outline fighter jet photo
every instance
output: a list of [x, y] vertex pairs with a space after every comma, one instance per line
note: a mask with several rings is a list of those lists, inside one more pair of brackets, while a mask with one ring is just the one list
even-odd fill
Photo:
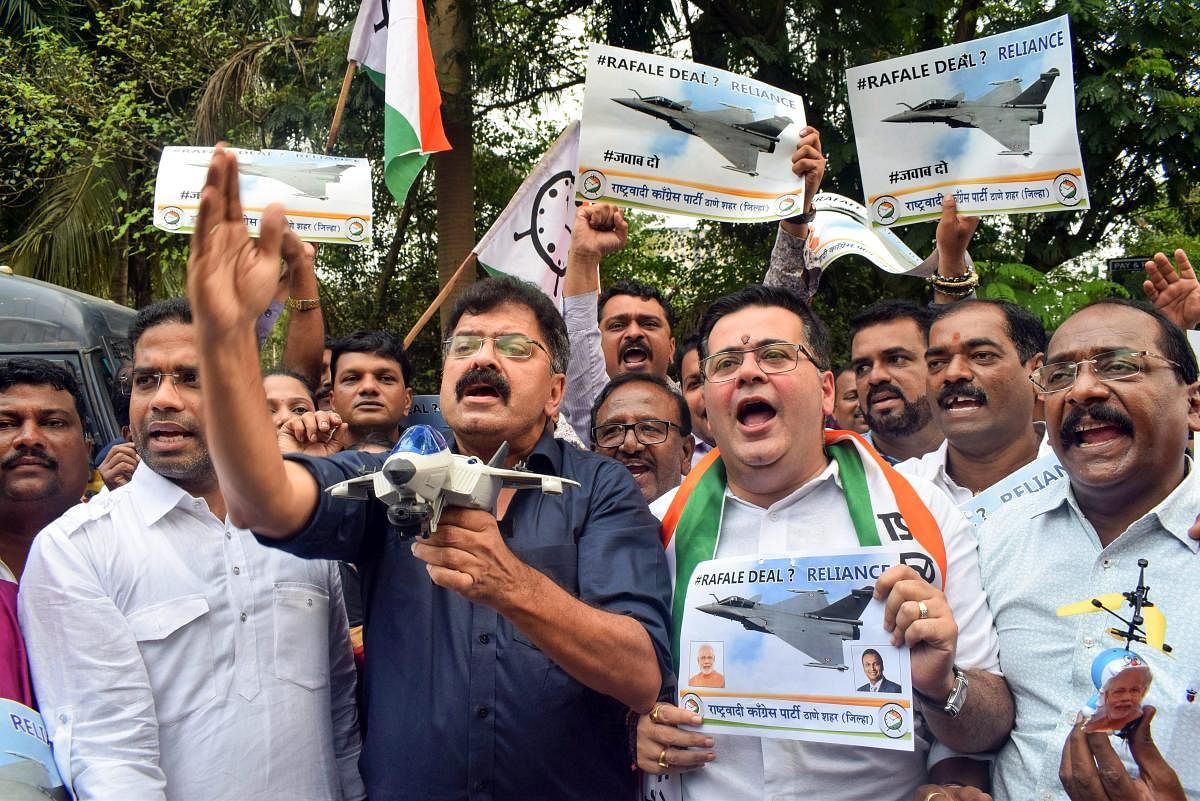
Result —
[[808, 666], [844, 670], [848, 669], [843, 660], [842, 641], [860, 639], [861, 615], [872, 598], [873, 586], [852, 590], [850, 594], [829, 605], [826, 590], [789, 590], [796, 595], [773, 604], [762, 604], [759, 596], [748, 598], [733, 596], [696, 607], [700, 611], [741, 623], [745, 629], [774, 635], [814, 659]]
[[[238, 161], [238, 171], [240, 175], [268, 178], [278, 181], [294, 189], [297, 193], [312, 198], [323, 200], [328, 199], [327, 184], [338, 182], [344, 172], [352, 168], [352, 164], [332, 164], [320, 166], [311, 166], [299, 164], [283, 164], [277, 165], [261, 164], [245, 161]], [[207, 168], [208, 163], [191, 165]]]
[[715, 150], [733, 166], [727, 168], [756, 177], [759, 153], [773, 153], [781, 132], [793, 122], [790, 118], [779, 116], [756, 120], [751, 109], [724, 104], [726, 108], [701, 111], [692, 109], [690, 101], [675, 101], [662, 96], [642, 97], [634, 90], [635, 98], [611, 98], [615, 103], [664, 121], [671, 129], [698, 137]]
[[929, 99], [914, 107], [901, 102], [908, 110], [885, 118], [883, 122], [906, 123], [928, 122], [945, 124], [953, 128], [977, 128], [1008, 148], [998, 155], [1030, 155], [1030, 126], [1043, 123], [1046, 97], [1060, 71], [1053, 67], [1027, 89], [1021, 91], [1021, 78], [991, 83], [997, 87], [975, 100], [967, 101], [961, 92], [948, 99]]

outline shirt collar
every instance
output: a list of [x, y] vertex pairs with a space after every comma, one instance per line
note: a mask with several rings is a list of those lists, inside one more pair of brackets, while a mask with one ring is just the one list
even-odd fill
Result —
[[[544, 427], [542, 434], [532, 450], [524, 459], [524, 467], [533, 472], [543, 472], [558, 476], [562, 475], [562, 451], [554, 435], [555, 428], [553, 424], [548, 422]], [[452, 438], [450, 444], [451, 451], [456, 454], [461, 453], [458, 448], [456, 438]]]
[[753, 503], [737, 497], [727, 485], [725, 492], [725, 497], [748, 508], [763, 511], [779, 511], [787, 508], [795, 504], [809, 495], [825, 482], [833, 481], [840, 491], [843, 487], [837, 462], [834, 458], [830, 458], [825, 468], [818, 474], [798, 487], [786, 496], [767, 507], [761, 507]]
[[[1184, 454], [1187, 472], [1182, 481], [1156, 506], [1147, 512], [1140, 520], [1153, 516], [1162, 527], [1194, 553], [1200, 552], [1200, 543], [1187, 535], [1189, 527], [1197, 521], [1197, 510], [1200, 506], [1200, 470], [1194, 469], [1191, 457]], [[1030, 517], [1047, 513], [1065, 504], [1082, 520], [1087, 520], [1079, 506], [1069, 480], [1063, 488], [1056, 488], [1052, 491], [1039, 493], [1031, 498]], [[1137, 520], [1130, 528], [1137, 524]]]
[[147, 526], [153, 525], [163, 518], [169, 511], [191, 500], [192, 496], [176, 483], [158, 474], [142, 460], [138, 465], [128, 485], [130, 493], [136, 494], [137, 500], [136, 505], [142, 518]]

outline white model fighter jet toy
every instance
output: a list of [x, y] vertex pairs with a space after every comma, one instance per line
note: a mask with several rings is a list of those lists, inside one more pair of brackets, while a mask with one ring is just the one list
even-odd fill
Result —
[[378, 472], [336, 484], [327, 490], [335, 497], [368, 500], [372, 494], [388, 506], [388, 521], [404, 530], [420, 525], [424, 537], [436, 530], [443, 508], [448, 505], [494, 512], [499, 492], [506, 487], [519, 489], [540, 488], [543, 493], [561, 495], [565, 484], [580, 486], [577, 482], [559, 477], [501, 467], [508, 453], [507, 443], [503, 444], [487, 464], [475, 457], [451, 453], [443, 436], [428, 425], [415, 425], [407, 429]]

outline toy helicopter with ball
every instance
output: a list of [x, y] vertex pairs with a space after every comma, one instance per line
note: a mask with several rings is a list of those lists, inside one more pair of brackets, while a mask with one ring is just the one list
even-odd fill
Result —
[[[1152, 678], [1147, 660], [1130, 650], [1132, 643], [1137, 642], [1170, 655], [1172, 648], [1165, 641], [1166, 620], [1162, 611], [1149, 600], [1149, 586], [1145, 584], [1145, 571], [1148, 566], [1148, 560], [1138, 559], [1139, 579], [1135, 590], [1109, 594], [1065, 605], [1055, 610], [1059, 617], [1103, 611], [1108, 613], [1124, 624], [1123, 628], [1113, 627], [1106, 629], [1106, 633], [1124, 642], [1124, 646], [1105, 649], [1093, 661], [1091, 675], [1096, 691], [1082, 710], [1087, 717], [1083, 725], [1085, 732], [1110, 732], [1123, 739], [1129, 736], [1141, 718], [1141, 703], [1149, 689]], [[1117, 613], [1126, 605], [1133, 609], [1128, 619]]]
[[427, 538], [436, 528], [445, 506], [454, 506], [488, 511], [494, 514], [499, 493], [503, 488], [540, 489], [543, 493], [561, 495], [564, 485], [580, 486], [577, 482], [559, 477], [502, 467], [509, 451], [507, 443], [502, 444], [487, 464], [476, 457], [451, 453], [443, 435], [428, 425], [414, 425], [407, 429], [386, 459], [380, 471], [338, 483], [328, 490], [333, 497], [367, 500], [373, 495], [387, 506], [388, 521], [400, 529], [403, 537], [419, 533]]

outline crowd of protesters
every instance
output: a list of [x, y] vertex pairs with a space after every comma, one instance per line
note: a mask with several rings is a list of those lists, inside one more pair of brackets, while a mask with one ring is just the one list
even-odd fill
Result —
[[[827, 331], [809, 305], [821, 273], [808, 260], [809, 212], [781, 222], [764, 280], [715, 301], [678, 345], [670, 300], [660, 288], [625, 280], [600, 291], [599, 262], [625, 245], [629, 229], [616, 206], [582, 205], [575, 220], [561, 306], [519, 280], [489, 277], [462, 291], [448, 314], [439, 403], [454, 451], [487, 461], [506, 444], [505, 466], [578, 481], [559, 496], [503, 489], [493, 511], [446, 506], [429, 536], [408, 537], [383, 503], [333, 496], [331, 486], [378, 471], [403, 432], [413, 399], [413, 370], [400, 340], [381, 330], [325, 338], [311, 248], [288, 230], [280, 207], [264, 210], [257, 241], [244, 228], [234, 155], [216, 148], [189, 253], [187, 295], [141, 308], [131, 329], [132, 361], [120, 374], [127, 435], [96, 460], [106, 488], [81, 504], [92, 458], [81, 391], [71, 370], [37, 358], [0, 363], [1, 695], [40, 710], [61, 777], [75, 799], [514, 800], [552, 799], [734, 801], [758, 799], [1179, 801], [1200, 796], [1200, 703], [1200, 596], [1192, 584], [1200, 541], [1200, 482], [1187, 448], [1200, 419], [1197, 360], [1182, 330], [1200, 323], [1200, 286], [1183, 252], [1147, 263], [1146, 302], [1109, 298], [1075, 311], [1049, 336], [1037, 316], [1011, 302], [977, 299], [968, 246], [977, 222], [946, 203], [929, 260], [932, 304], [879, 299], [851, 320], [848, 365], [832, 365]], [[709, 645], [680, 655], [678, 577], [710, 558], [861, 550], [904, 551], [873, 585], [892, 646], [907, 645], [917, 739], [913, 752], [695, 731], [701, 716], [676, 702], [680, 685], [725, 688], [730, 674]], [[1171, 654], [1137, 647], [1137, 698], [1122, 701], [1091, 672], [1112, 621], [1055, 615], [1065, 603], [1133, 590], [1147, 561], [1155, 605], [1170, 622]], [[980, 496], [1043, 459], [1058, 471], [972, 522], [965, 514]], [[826, 166], [817, 131], [806, 128], [792, 162], [811, 200]], [[283, 366], [263, 372], [259, 345], [286, 306], [291, 312]], [[1086, 723], [1080, 707], [1098, 688], [1110, 712], [1123, 702], [1119, 737]], [[899, 692], [876, 647], [862, 653], [863, 692]]]

